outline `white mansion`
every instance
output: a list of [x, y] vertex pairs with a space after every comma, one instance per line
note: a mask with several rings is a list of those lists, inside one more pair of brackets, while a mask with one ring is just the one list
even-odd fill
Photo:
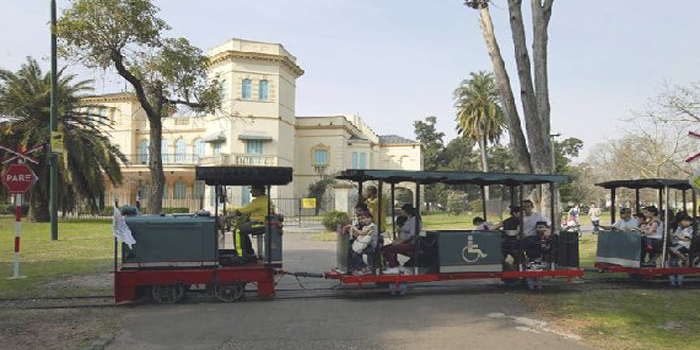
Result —
[[[208, 51], [211, 61], [210, 74], [223, 81], [225, 115], [216, 115], [197, 117], [175, 116], [164, 120], [162, 148], [166, 184], [163, 207], [187, 207], [194, 211], [200, 207], [200, 201], [209, 210], [213, 205], [213, 190], [196, 181], [194, 167], [200, 165], [229, 165], [286, 166], [294, 168], [294, 182], [289, 185], [272, 190], [272, 198], [297, 198], [306, 196], [308, 186], [321, 178], [320, 173], [331, 174], [346, 169], [391, 169], [422, 170], [421, 144], [395, 135], [378, 136], [358, 115], [313, 116], [297, 116], [295, 112], [295, 82], [304, 72], [297, 63], [295, 57], [279, 44], [233, 39]], [[128, 158], [128, 163], [122, 167], [124, 182], [120, 187], [106, 189], [106, 198], [110, 201], [118, 197], [121, 203], [134, 203], [137, 197], [144, 199], [150, 177], [148, 167], [149, 126], [144, 112], [132, 93], [116, 93], [86, 98], [85, 103], [104, 106], [99, 112], [114, 125], [108, 132], [112, 140]], [[250, 200], [249, 188], [229, 188], [228, 205], [237, 206], [245, 204]], [[336, 190], [347, 198], [348, 187], [340, 185]]]

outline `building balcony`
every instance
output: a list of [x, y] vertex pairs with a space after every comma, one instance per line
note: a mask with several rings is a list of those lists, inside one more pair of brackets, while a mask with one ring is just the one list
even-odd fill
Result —
[[[266, 166], [276, 166], [278, 163], [278, 157], [269, 155], [233, 154], [222, 154], [205, 156], [201, 156], [194, 154], [162, 154], [162, 157], [164, 166], [192, 166], [201, 165], [205, 166], [224, 165]], [[149, 158], [147, 154], [132, 154], [127, 156], [127, 164], [124, 164], [125, 167], [147, 167]]]

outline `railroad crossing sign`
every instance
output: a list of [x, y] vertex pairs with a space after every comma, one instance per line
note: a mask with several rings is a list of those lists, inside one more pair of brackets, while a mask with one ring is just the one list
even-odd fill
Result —
[[[691, 185], [695, 190], [700, 191], [700, 168], [697, 168], [691, 178], [690, 177], [689, 181]], [[685, 162], [690, 163], [695, 161], [699, 159], [700, 157], [700, 153], [698, 153], [685, 159]], [[690, 131], [689, 132], [689, 136], [695, 138], [700, 139], [700, 134]]]
[[8, 168], [2, 175], [2, 182], [5, 186], [10, 194], [24, 194], [38, 179], [32, 170], [25, 164], [19, 163], [21, 164], [11, 164]]

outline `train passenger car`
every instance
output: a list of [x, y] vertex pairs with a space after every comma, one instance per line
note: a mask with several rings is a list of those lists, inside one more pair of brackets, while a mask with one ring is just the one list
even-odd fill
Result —
[[[697, 201], [696, 194], [687, 180], [652, 178], [653, 179], [621, 180], [600, 183], [595, 185], [610, 190], [611, 206], [611, 225], [598, 233], [597, 255], [595, 267], [601, 272], [617, 272], [626, 273], [633, 279], [660, 277], [668, 277], [670, 284], [676, 286], [682, 286], [684, 274], [700, 274], [698, 244], [697, 226], [694, 222], [687, 228], [692, 231], [687, 251], [683, 251], [685, 259], [675, 259], [679, 254], [673, 254], [670, 248], [673, 235], [674, 218], [684, 216], [689, 219], [697, 218]], [[634, 211], [638, 213], [643, 211], [640, 200], [640, 190], [657, 191], [659, 207], [651, 210], [659, 212], [659, 239], [651, 239], [649, 233], [643, 233], [643, 229], [626, 225], [621, 229], [620, 222], [631, 219], [616, 220], [618, 189], [634, 190], [635, 203]], [[673, 214], [670, 205], [670, 194], [673, 189], [681, 194], [682, 207], [677, 214]], [[687, 206], [687, 191], [691, 191], [692, 209], [692, 216], [688, 215]], [[626, 208], [626, 212], [632, 209]]]
[[[485, 228], [477, 230], [464, 229], [456, 230], [419, 230], [419, 220], [415, 220], [416, 230], [420, 232], [420, 238], [415, 240], [415, 250], [411, 255], [409, 272], [398, 274], [384, 274], [378, 264], [374, 264], [371, 274], [352, 274], [348, 265], [350, 250], [349, 236], [339, 229], [337, 251], [337, 270], [327, 274], [327, 278], [336, 279], [345, 284], [355, 284], [362, 288], [363, 284], [388, 284], [393, 295], [405, 293], [407, 283], [452, 280], [479, 279], [500, 279], [508, 283], [524, 281], [529, 289], [541, 289], [542, 279], [559, 277], [569, 280], [584, 275], [578, 264], [578, 234], [554, 229], [552, 237], [552, 248], [542, 265], [527, 264], [524, 254], [524, 238], [522, 215], [517, 230], [489, 230]], [[383, 185], [388, 183], [391, 189], [392, 227], [395, 223], [394, 201], [396, 185], [405, 182], [415, 183], [414, 207], [419, 218], [421, 203], [420, 190], [422, 185], [441, 183], [449, 185], [476, 185], [482, 189], [483, 217], [486, 221], [486, 203], [483, 190], [485, 186], [506, 186], [510, 191], [512, 204], [519, 203], [525, 198], [525, 186], [549, 185], [551, 189], [554, 184], [566, 181], [568, 177], [559, 175], [508, 174], [473, 172], [370, 170], [347, 170], [338, 175], [336, 179], [354, 181], [361, 194], [364, 184], [371, 181], [378, 184], [378, 208], [382, 207]], [[503, 247], [509, 243], [513, 248], [515, 256], [511, 264], [505, 264], [505, 255], [509, 254]], [[380, 241], [378, 248], [371, 252], [370, 261], [376, 261], [382, 249]], [[552, 205], [550, 222], [553, 228], [558, 228], [554, 218], [554, 209]], [[382, 220], [378, 220], [379, 232], [387, 231], [383, 226]]]
[[[136, 241], [132, 248], [123, 243], [119, 260], [118, 255], [118, 245], [115, 239], [114, 260], [114, 289], [116, 302], [135, 300], [141, 292], [150, 294], [159, 303], [173, 303], [179, 301], [191, 286], [205, 286], [207, 291], [225, 302], [236, 301], [243, 297], [247, 283], [256, 283], [258, 296], [271, 298], [275, 296], [274, 276], [278, 268], [282, 268], [282, 227], [281, 218], [273, 213], [270, 199], [267, 195], [267, 215], [251, 234], [257, 237], [258, 246], [257, 253], [248, 252], [244, 254], [240, 240], [245, 238], [237, 226], [223, 220], [227, 214], [225, 206], [219, 217], [219, 198], [226, 193], [226, 186], [264, 186], [268, 195], [271, 186], [289, 184], [292, 180], [292, 169], [284, 167], [196, 167], [196, 179], [216, 188], [216, 202], [214, 214], [201, 211], [195, 214], [159, 215], [143, 215], [126, 217], [126, 222]], [[228, 235], [236, 240], [233, 249], [227, 249], [221, 244]]]

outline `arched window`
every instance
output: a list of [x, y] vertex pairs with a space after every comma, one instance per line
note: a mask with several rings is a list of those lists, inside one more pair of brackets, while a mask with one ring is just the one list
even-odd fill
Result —
[[179, 163], [184, 163], [186, 160], [186, 143], [184, 139], [179, 139], [176, 143], [176, 148], [175, 152], [176, 156], [176, 162]]
[[184, 199], [186, 195], [186, 185], [184, 181], [178, 181], [175, 186], [174, 190], [174, 194], [173, 198], [176, 199]]
[[328, 165], [328, 151], [326, 150], [316, 150], [314, 157], [314, 159], [315, 165], [320, 166]]
[[167, 203], [166, 202], [168, 198], [168, 188], [169, 186], [167, 182], [166, 181], [163, 187], [163, 203]]
[[201, 159], [203, 156], [204, 158], [204, 143], [201, 139], [197, 139], [194, 143], [194, 153], [197, 157]]
[[142, 140], [140, 146], [140, 163], [142, 164], [146, 164], [148, 163], [149, 145], [149, 141], [147, 140]]
[[194, 197], [198, 199], [204, 197], [205, 185], [204, 181], [196, 181], [194, 187]]
[[359, 167], [359, 163], [358, 154], [357, 152], [353, 152], [352, 155], [352, 168], [354, 169], [358, 169]]
[[161, 151], [162, 159], [163, 163], [171, 163], [172, 161], [170, 157], [169, 159], [170, 153], [170, 140], [166, 139], [162, 139], [161, 144]]
[[365, 153], [360, 153], [359, 158], [359, 169], [366, 169], [367, 165], [367, 154]]
[[259, 83], [259, 100], [262, 101], [267, 101], [269, 97], [268, 90], [269, 92], [269, 84], [267, 80], [261, 80]]
[[247, 78], [242, 80], [242, 99], [245, 100], [251, 100], [252, 98], [252, 83], [250, 79]]

